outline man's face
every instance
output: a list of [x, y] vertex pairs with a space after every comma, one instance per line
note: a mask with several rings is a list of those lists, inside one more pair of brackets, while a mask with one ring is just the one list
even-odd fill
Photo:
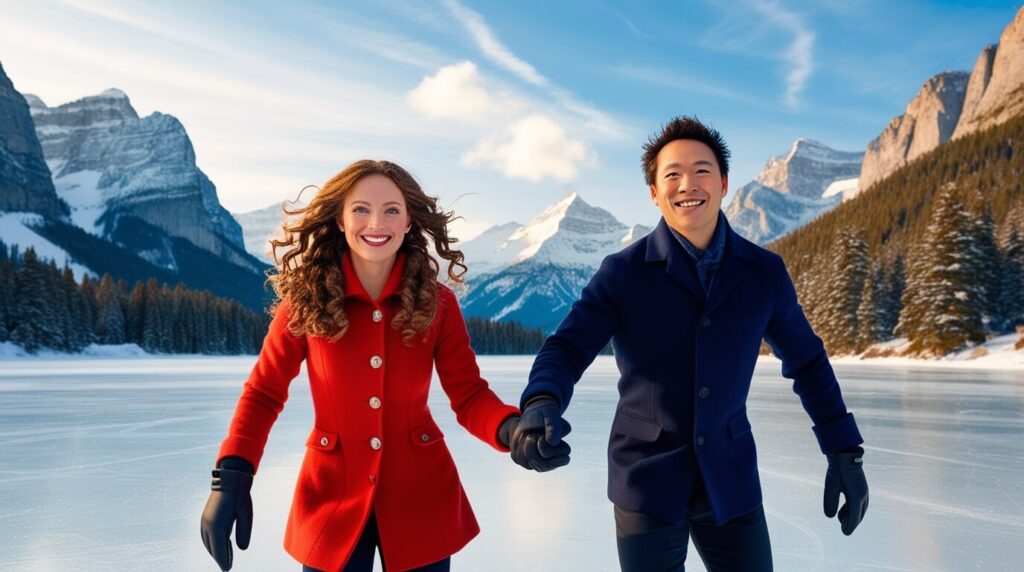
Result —
[[727, 192], [727, 178], [722, 176], [717, 160], [711, 148], [705, 144], [694, 140], [682, 139], [672, 141], [663, 147], [657, 155], [655, 181], [650, 187], [651, 196], [664, 216], [666, 223], [700, 248], [705, 248], [714, 230], [722, 200]]

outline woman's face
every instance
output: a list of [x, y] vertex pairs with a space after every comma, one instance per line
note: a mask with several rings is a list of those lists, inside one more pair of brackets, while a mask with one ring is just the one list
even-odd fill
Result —
[[410, 218], [404, 196], [392, 180], [382, 175], [371, 175], [363, 178], [356, 183], [343, 204], [340, 223], [354, 261], [360, 261], [366, 263], [389, 263], [393, 261], [410, 227]]

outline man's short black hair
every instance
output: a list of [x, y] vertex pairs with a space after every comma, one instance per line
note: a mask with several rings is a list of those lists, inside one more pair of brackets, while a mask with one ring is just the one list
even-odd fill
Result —
[[713, 152], [719, 165], [722, 176], [727, 177], [729, 168], [728, 164], [730, 153], [722, 136], [718, 131], [705, 125], [695, 117], [687, 116], [680, 116], [672, 119], [662, 127], [660, 131], [651, 135], [647, 143], [643, 145], [642, 165], [647, 185], [653, 185], [656, 177], [657, 157], [662, 148], [672, 141], [688, 139], [698, 141], [707, 145]]

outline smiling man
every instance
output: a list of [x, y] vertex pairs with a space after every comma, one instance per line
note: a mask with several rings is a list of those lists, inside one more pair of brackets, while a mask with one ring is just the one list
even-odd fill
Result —
[[[577, 381], [610, 338], [620, 373], [619, 400], [610, 435], [608, 496], [614, 504], [619, 560], [623, 571], [683, 571], [690, 537], [709, 571], [772, 571], [772, 556], [746, 402], [762, 338], [768, 342], [811, 419], [815, 437], [827, 460], [824, 503], [826, 517], [838, 515], [843, 533], [850, 535], [865, 515], [869, 492], [862, 468], [862, 439], [852, 415], [848, 412], [824, 348], [805, 317], [782, 259], [735, 234], [720, 210], [727, 189], [729, 152], [720, 134], [692, 117], [674, 118], [644, 146], [643, 169], [651, 197], [663, 216], [653, 233], [605, 260], [555, 333], [547, 339], [535, 361], [521, 401], [523, 415], [511, 443], [513, 461], [527, 468], [544, 472], [569, 463], [568, 424], [563, 418]], [[846, 504], [839, 510], [840, 492], [845, 496]]]

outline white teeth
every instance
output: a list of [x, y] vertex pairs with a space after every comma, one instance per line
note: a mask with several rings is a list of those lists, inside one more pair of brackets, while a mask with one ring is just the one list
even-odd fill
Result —
[[379, 238], [375, 237], [364, 236], [363, 238], [367, 241], [374, 244], [382, 244], [388, 240], [388, 237]]
[[675, 203], [678, 206], [683, 206], [687, 207], [696, 206], [703, 203], [703, 200], [692, 200], [690, 201], [683, 201]]

